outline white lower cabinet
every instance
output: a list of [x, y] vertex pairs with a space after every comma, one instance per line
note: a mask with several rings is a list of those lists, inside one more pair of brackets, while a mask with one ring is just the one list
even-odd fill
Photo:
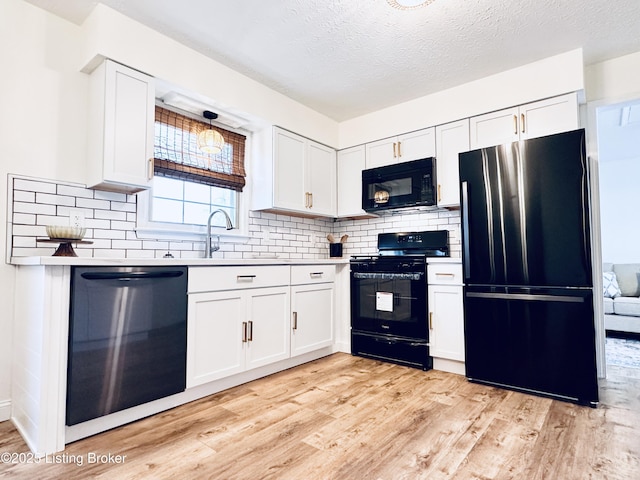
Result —
[[281, 360], [290, 357], [290, 286], [277, 287], [198, 293], [189, 296], [188, 314], [187, 389], [192, 387]]
[[335, 265], [324, 265], [320, 266], [292, 266], [291, 304], [292, 316], [291, 354], [295, 356], [332, 345], [334, 337], [334, 317], [335, 307], [334, 303], [335, 295], [334, 291]]
[[439, 358], [461, 362], [465, 361], [464, 346], [464, 326], [463, 303], [462, 270], [460, 264], [454, 263], [428, 264], [428, 294], [430, 341], [430, 353], [435, 359]]
[[334, 340], [335, 296], [335, 265], [295, 265], [291, 266], [247, 266], [193, 267], [189, 272], [187, 355], [187, 389], [330, 346]]

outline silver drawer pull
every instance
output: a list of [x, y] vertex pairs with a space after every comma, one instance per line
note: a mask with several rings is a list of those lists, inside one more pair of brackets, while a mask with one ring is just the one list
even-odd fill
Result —
[[436, 276], [454, 277], [455, 277], [455, 274], [451, 273], [442, 273], [436, 272]]
[[256, 275], [238, 275], [237, 277], [237, 281], [242, 282], [240, 281], [248, 282], [252, 282], [256, 277]]
[[310, 276], [313, 277], [319, 277], [323, 276], [324, 272], [310, 272]]

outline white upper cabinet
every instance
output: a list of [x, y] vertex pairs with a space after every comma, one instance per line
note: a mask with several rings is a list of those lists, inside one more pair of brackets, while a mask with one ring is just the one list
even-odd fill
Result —
[[90, 105], [88, 151], [88, 172], [87, 185], [92, 188], [129, 193], [133, 193], [149, 188], [153, 175], [155, 88], [154, 78], [109, 60], [105, 61], [91, 73], [90, 84]]
[[[265, 199], [256, 199], [260, 209], [271, 209], [291, 213], [299, 213], [310, 216], [322, 216], [335, 217], [337, 213], [336, 178], [336, 153], [334, 149], [325, 146], [296, 134], [274, 127], [273, 148], [273, 201], [265, 203]], [[257, 195], [268, 195], [270, 189], [263, 187]]]
[[577, 97], [576, 93], [569, 94], [540, 101], [524, 105], [520, 107], [520, 138], [525, 139], [539, 137], [556, 133], [579, 129], [579, 113]]
[[307, 170], [306, 178], [307, 192], [309, 196], [307, 209], [315, 214], [332, 217], [337, 216], [337, 196], [336, 191], [337, 187], [336, 170], [336, 151], [333, 149], [312, 141], [308, 141], [307, 146], [307, 160], [306, 164]]
[[435, 130], [436, 132], [436, 156], [437, 178], [438, 185], [437, 192], [437, 200], [438, 206], [444, 207], [459, 206], [460, 202], [459, 191], [459, 167], [458, 154], [469, 150], [469, 119], [464, 119], [459, 121], [437, 126]]
[[579, 116], [576, 92], [565, 95], [474, 117], [470, 118], [470, 150], [531, 138], [543, 136], [579, 128]]
[[274, 180], [275, 185], [274, 194], [274, 206], [291, 210], [302, 210], [306, 208], [305, 202], [306, 198], [305, 193], [307, 191], [304, 179], [305, 175], [305, 164], [306, 139], [292, 133], [274, 128], [274, 161], [275, 165]]
[[367, 169], [425, 158], [434, 157], [436, 152], [435, 131], [434, 127], [433, 127], [373, 142], [366, 144], [366, 167]]
[[364, 145], [354, 147], [339, 151], [337, 155], [337, 201], [338, 217], [348, 217], [363, 216], [367, 214], [362, 208], [362, 172], [365, 168], [365, 149]]

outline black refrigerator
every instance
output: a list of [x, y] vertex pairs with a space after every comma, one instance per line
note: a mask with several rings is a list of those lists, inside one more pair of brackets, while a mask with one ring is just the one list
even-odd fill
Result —
[[471, 381], [550, 397], [596, 407], [598, 402], [589, 207], [589, 172], [584, 129], [467, 152], [459, 154], [465, 331], [466, 375]]

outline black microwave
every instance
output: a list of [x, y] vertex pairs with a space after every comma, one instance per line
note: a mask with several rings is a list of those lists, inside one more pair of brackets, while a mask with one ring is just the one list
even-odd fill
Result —
[[423, 159], [364, 170], [362, 172], [362, 208], [368, 212], [376, 212], [385, 210], [414, 207], [431, 206], [436, 205], [436, 168], [435, 157]]

